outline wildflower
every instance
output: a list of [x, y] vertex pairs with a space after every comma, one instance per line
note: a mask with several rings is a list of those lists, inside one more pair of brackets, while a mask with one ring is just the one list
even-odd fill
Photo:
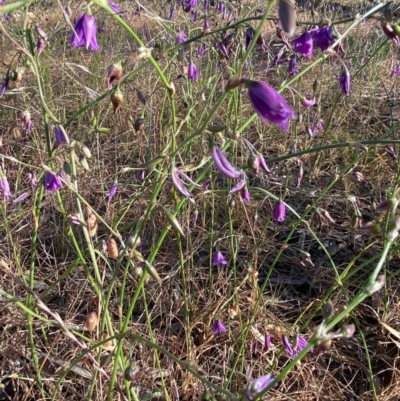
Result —
[[261, 168], [268, 174], [272, 173], [271, 172], [271, 171], [265, 161], [264, 157], [260, 154], [259, 155], [259, 159]]
[[84, 13], [78, 20], [75, 25], [73, 34], [72, 34], [70, 42], [72, 46], [79, 47], [84, 47], [88, 49], [90, 45], [91, 50], [96, 51], [100, 50], [96, 37], [97, 29], [96, 21], [94, 15]]
[[198, 71], [197, 67], [192, 63], [191, 62], [188, 68], [188, 79], [192, 81], [196, 80], [197, 79], [199, 74]]
[[20, 117], [23, 123], [24, 129], [29, 133], [32, 131], [33, 125], [30, 112], [26, 110], [26, 111], [20, 113]]
[[225, 4], [221, 1], [218, 2], [217, 11], [219, 13], [221, 13], [225, 11]]
[[241, 197], [242, 199], [244, 204], [246, 204], [250, 202], [251, 196], [250, 198], [250, 193], [247, 188], [248, 187], [244, 187], [241, 191]]
[[11, 194], [9, 183], [6, 176], [2, 173], [0, 175], [0, 189], [2, 192], [3, 196], [6, 201], [9, 201], [12, 195]]
[[69, 143], [69, 139], [64, 129], [61, 125], [60, 125], [56, 127], [54, 132], [55, 134], [55, 145], [53, 146], [57, 147], [64, 143]]
[[25, 192], [23, 193], [19, 196], [13, 200], [14, 205], [15, 203], [19, 203], [23, 201], [27, 198], [29, 197], [29, 192]]
[[265, 122], [269, 121], [280, 126], [284, 132], [288, 129], [288, 120], [297, 118], [295, 114], [286, 101], [275, 89], [264, 83], [245, 79], [241, 81], [248, 87], [250, 100], [255, 110], [264, 123]]
[[188, 39], [184, 31], [183, 30], [179, 30], [176, 38], [176, 44], [180, 44], [184, 42]]
[[398, 76], [400, 73], [400, 66], [398, 66], [392, 71], [391, 76], [392, 77]]
[[108, 192], [107, 197], [110, 199], [114, 196], [117, 191], [118, 187], [118, 185], [115, 181], [111, 186]]
[[217, 265], [226, 265], [228, 263], [226, 259], [220, 251], [217, 251], [213, 256], [213, 262], [212, 262], [214, 266]]
[[37, 57], [38, 56], [42, 53], [46, 46], [46, 41], [44, 39], [40, 38], [39, 37], [36, 48], [37, 53]]
[[239, 170], [229, 162], [219, 147], [215, 146], [213, 146], [212, 153], [212, 157], [215, 165], [218, 171], [225, 176], [225, 177], [234, 179], [235, 178], [239, 178], [241, 174], [240, 170]]
[[400, 39], [396, 34], [391, 26], [391, 25], [386, 22], [381, 22], [381, 26], [383, 31], [387, 37], [395, 42], [396, 44], [400, 44]]
[[184, 173], [177, 169], [173, 169], [171, 173], [171, 180], [174, 186], [178, 191], [181, 195], [187, 198], [193, 198], [193, 194], [185, 187], [183, 183], [180, 179], [178, 173]]
[[366, 183], [367, 181], [363, 174], [360, 172], [353, 172], [350, 176], [353, 181], [359, 183]]
[[342, 90], [345, 95], [348, 96], [350, 91], [350, 75], [348, 70], [347, 69], [343, 69], [339, 77], [339, 83]]
[[0, 98], [2, 98], [8, 89], [9, 81], [8, 75], [6, 78], [3, 78], [2, 85], [0, 91]]
[[315, 99], [314, 97], [314, 99], [310, 99], [310, 100], [304, 97], [302, 97], [301, 100], [301, 104], [305, 107], [310, 107], [314, 106], [316, 102]]
[[390, 145], [385, 148], [387, 153], [395, 160], [397, 160], [397, 154], [393, 146], [391, 145]]
[[121, 14], [121, 11], [117, 3], [110, 1], [108, 1], [108, 3], [109, 7], [113, 10], [115, 14]]
[[315, 46], [319, 48], [323, 51], [327, 50], [333, 43], [334, 42], [333, 29], [331, 26], [324, 26], [324, 27], [312, 29], [309, 32], [312, 36], [314, 43]]
[[267, 352], [271, 347], [271, 336], [267, 334], [266, 336], [265, 334], [265, 340], [264, 347]]
[[119, 62], [114, 63], [108, 67], [108, 73], [107, 86], [107, 90], [109, 90], [112, 86], [113, 82], [119, 79], [122, 75], [123, 70], [122, 69], [121, 61], [117, 61]]
[[229, 55], [228, 51], [223, 42], [222, 40], [221, 42], [219, 42], [214, 46], [218, 54], [221, 59], [229, 60]]
[[234, 193], [240, 191], [244, 188], [246, 184], [246, 180], [242, 180], [238, 182], [229, 192], [229, 194], [233, 194]]
[[210, 30], [210, 24], [208, 20], [206, 19], [204, 20], [203, 29], [203, 33], [208, 33]]
[[197, 53], [199, 57], [203, 56], [207, 49], [205, 45], [206, 44], [200, 44], [198, 48], [198, 52]]
[[317, 124], [312, 127], [308, 126], [307, 129], [308, 132], [311, 138], [318, 132], [323, 130], [325, 128], [320, 120]]
[[285, 350], [288, 356], [292, 359], [298, 354], [294, 351], [294, 350], [287, 336], [282, 336], [282, 342]]
[[216, 335], [225, 333], [227, 330], [225, 326], [223, 324], [221, 320], [215, 320], [213, 323], [212, 329], [214, 334]]
[[204, 13], [208, 11], [209, 7], [209, 2], [208, 0], [204, 0], [203, 5], [203, 11]]
[[260, 165], [260, 159], [259, 155], [253, 154], [255, 153], [250, 153], [247, 164], [248, 164], [248, 167], [253, 170], [256, 175], [260, 174], [259, 173]]
[[37, 180], [36, 173], [34, 172], [30, 172], [29, 174], [28, 172], [28, 177], [31, 183], [32, 188], [35, 188], [37, 185]]
[[272, 215], [272, 220], [276, 222], [283, 222], [285, 219], [286, 210], [286, 206], [284, 202], [280, 201], [279, 201], [274, 204]]
[[382, 211], [387, 211], [391, 209], [396, 203], [397, 202], [393, 199], [388, 199], [383, 201], [378, 205], [377, 210]]
[[247, 50], [254, 36], [255, 30], [251, 27], [250, 27], [246, 30], [245, 35], [245, 41], [244, 45], [246, 50]]
[[291, 76], [296, 75], [299, 73], [298, 69], [296, 67], [296, 57], [294, 54], [290, 56], [289, 62], [288, 71]]
[[46, 190], [51, 191], [56, 191], [62, 188], [62, 183], [58, 176], [55, 174], [51, 172], [46, 172], [44, 179], [44, 185]]
[[256, 396], [264, 390], [272, 383], [274, 379], [272, 375], [268, 374], [267, 375], [261, 376], [256, 379], [250, 381], [247, 386], [244, 392], [248, 400], [252, 401]]
[[186, 13], [191, 12], [192, 9], [196, 7], [197, 7], [197, 0], [184, 0], [183, 3], [183, 8]]
[[134, 13], [135, 16], [140, 16], [141, 14], [141, 10], [140, 6], [138, 7], [137, 7]]
[[294, 46], [294, 51], [298, 53], [301, 53], [303, 57], [311, 57], [313, 52], [313, 38], [309, 31], [307, 31], [302, 34], [296, 38], [292, 40], [292, 42]]

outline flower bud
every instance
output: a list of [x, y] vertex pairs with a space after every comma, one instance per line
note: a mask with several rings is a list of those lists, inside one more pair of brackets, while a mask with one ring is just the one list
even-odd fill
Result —
[[36, 25], [35, 28], [36, 33], [44, 40], [47, 41], [47, 36], [45, 32], [40, 26]]
[[398, 216], [396, 216], [389, 225], [386, 237], [387, 240], [392, 242], [396, 239], [398, 235], [398, 231], [400, 227], [400, 217]]
[[120, 78], [121, 78], [123, 70], [122, 69], [121, 61], [117, 61], [119, 62], [114, 63], [108, 67], [108, 69], [107, 90], [111, 88], [113, 83]]
[[85, 156], [83, 155], [79, 155], [78, 160], [81, 165], [86, 171], [90, 171], [90, 168], [87, 160]]
[[144, 125], [144, 121], [146, 121], [142, 118], [137, 118], [134, 123], [134, 128], [136, 133], [140, 132], [143, 129]]
[[236, 75], [236, 76], [231, 77], [228, 81], [225, 87], [225, 91], [227, 92], [232, 90], [242, 85], [243, 83], [241, 77]]
[[109, 258], [113, 258], [114, 259], [118, 258], [118, 246], [114, 238], [110, 238], [108, 241], [107, 246], [107, 253]]
[[85, 324], [85, 329], [90, 332], [92, 333], [96, 328], [98, 324], [99, 320], [99, 319], [98, 315], [96, 311], [91, 311], [87, 316]]
[[134, 267], [133, 276], [135, 279], [139, 279], [143, 274], [143, 268], [139, 266]]
[[118, 87], [117, 90], [111, 94], [110, 99], [113, 106], [113, 111], [115, 115], [116, 112], [120, 107], [123, 101], [123, 94]]
[[88, 147], [87, 147], [83, 145], [81, 148], [82, 151], [85, 156], [85, 157], [90, 158], [92, 157], [92, 155]]
[[256, 175], [259, 173], [260, 167], [260, 158], [253, 153], [251, 153], [248, 159], [248, 161], [247, 163], [249, 168], [253, 170]]
[[385, 276], [383, 275], [379, 275], [374, 283], [370, 285], [366, 288], [367, 291], [370, 295], [374, 293], [379, 291], [385, 284]]
[[279, 0], [279, 4], [278, 15], [284, 32], [288, 37], [292, 37], [294, 35], [296, 27], [296, 19], [295, 6], [291, 0]]
[[328, 300], [324, 306], [322, 310], [322, 314], [324, 319], [329, 319], [333, 314], [334, 310], [334, 306], [332, 301], [330, 300]]
[[126, 381], [133, 382], [137, 377], [139, 372], [139, 368], [136, 366], [132, 364], [129, 364], [127, 368], [125, 369], [124, 373], [124, 377]]
[[137, 248], [141, 246], [141, 237], [136, 234], [134, 234], [129, 236], [126, 242], [126, 244], [129, 248], [133, 249]]
[[341, 329], [341, 334], [342, 334], [344, 338], [350, 338], [354, 335], [355, 331], [356, 328], [354, 324], [350, 324], [350, 325], [343, 326]]

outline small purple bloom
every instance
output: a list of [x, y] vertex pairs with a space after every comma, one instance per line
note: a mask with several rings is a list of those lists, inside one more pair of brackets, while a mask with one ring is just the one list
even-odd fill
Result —
[[12, 195], [11, 194], [9, 183], [6, 176], [3, 174], [1, 174], [0, 177], [0, 189], [2, 192], [3, 196], [5, 200], [9, 201]]
[[339, 83], [342, 90], [345, 95], [348, 96], [350, 91], [350, 75], [348, 70], [347, 69], [343, 69], [339, 77]]
[[238, 182], [229, 192], [229, 194], [233, 194], [234, 193], [240, 191], [244, 188], [246, 184], [246, 180], [242, 180]]
[[175, 8], [171, 8], [170, 11], [169, 19], [171, 22], [174, 18], [176, 12]]
[[213, 262], [212, 262], [214, 266], [217, 265], [226, 265], [228, 263], [226, 259], [220, 251], [217, 251], [213, 256]]
[[305, 107], [310, 107], [314, 106], [316, 102], [314, 97], [314, 99], [308, 99], [304, 97], [302, 97], [301, 100], [301, 104]]
[[251, 27], [250, 27], [246, 30], [245, 34], [245, 38], [244, 45], [246, 50], [247, 50], [254, 36], [255, 30]]
[[197, 7], [197, 0], [184, 0], [183, 3], [183, 8], [185, 12], [190, 13], [193, 8]]
[[390, 145], [385, 148], [387, 153], [395, 160], [397, 160], [397, 154], [393, 146], [394, 145]]
[[218, 2], [217, 11], [219, 13], [221, 13], [225, 11], [225, 4], [221, 1]]
[[286, 206], [284, 202], [280, 201], [279, 201], [274, 204], [272, 215], [272, 220], [276, 222], [283, 222], [285, 219], [286, 210]]
[[46, 46], [46, 41], [44, 39], [40, 38], [39, 37], [36, 48], [37, 53], [37, 57], [38, 56], [42, 53]]
[[31, 183], [32, 188], [36, 188], [37, 184], [37, 179], [36, 174], [33, 170], [32, 172], [28, 173], [28, 177]]
[[241, 196], [244, 204], [246, 204], [250, 202], [251, 196], [250, 198], [250, 193], [247, 188], [248, 187], [246, 187], [241, 190]]
[[208, 20], [206, 18], [204, 21], [203, 28], [203, 32], [206, 33], [210, 31], [210, 24]]
[[198, 71], [197, 67], [192, 63], [191, 62], [188, 68], [188, 79], [192, 81], [196, 80], [197, 79], [199, 74]]
[[85, 13], [80, 17], [75, 25], [74, 30], [70, 40], [71, 45], [77, 47], [84, 47], [88, 49], [90, 45], [91, 50], [96, 51], [100, 50], [96, 37], [97, 29], [96, 21], [94, 16]]
[[323, 51], [327, 50], [333, 43], [334, 41], [333, 29], [332, 26], [323, 26], [325, 27], [317, 28], [313, 29], [309, 31], [314, 41], [314, 45], [319, 48]]
[[266, 336], [265, 334], [265, 342], [264, 347], [267, 352], [271, 347], [271, 336], [267, 334]]
[[303, 57], [311, 57], [313, 52], [313, 38], [309, 31], [307, 31], [302, 34], [296, 38], [292, 40], [292, 42], [294, 46], [294, 51], [298, 53], [301, 53]]
[[67, 135], [63, 127], [61, 126], [57, 126], [55, 129], [54, 134], [55, 132], [55, 147], [57, 147], [64, 143], [69, 143], [69, 140]]
[[204, 0], [203, 5], [203, 11], [204, 13], [208, 11], [209, 7], [209, 2], [208, 0]]
[[31, 115], [29, 111], [27, 110], [23, 112], [22, 111], [20, 116], [22, 120], [24, 128], [28, 134], [29, 133], [31, 132], [33, 128], [33, 124], [31, 119]]
[[46, 172], [45, 174], [44, 181], [44, 185], [46, 190], [51, 191], [56, 191], [62, 188], [62, 183], [58, 176], [55, 174], [51, 172]]
[[324, 128], [324, 127], [321, 121], [318, 121], [318, 123], [312, 127], [310, 126], [307, 127], [307, 130], [311, 138], [318, 132], [323, 130]]
[[215, 320], [213, 323], [212, 329], [214, 334], [216, 335], [225, 333], [227, 330], [225, 326], [223, 324], [221, 320]]
[[117, 3], [110, 1], [108, 1], [108, 3], [109, 7], [113, 10], [115, 14], [121, 14], [121, 11]]
[[184, 42], [188, 39], [184, 31], [183, 30], [179, 30], [176, 38], [176, 44], [180, 44]]
[[19, 196], [13, 200], [13, 203], [19, 203], [23, 201], [24, 200], [29, 197], [29, 192], [25, 192], [23, 193]]
[[0, 98], [2, 98], [8, 89], [9, 82], [9, 78], [3, 78], [2, 84], [0, 92]]
[[288, 119], [296, 119], [296, 114], [290, 107], [284, 98], [272, 87], [262, 82], [247, 80], [242, 80], [248, 89], [249, 97], [254, 109], [263, 122], [265, 123], [269, 121], [280, 126], [283, 131], [287, 131], [289, 124]]
[[245, 390], [245, 394], [248, 400], [252, 401], [255, 397], [264, 390], [273, 382], [274, 378], [272, 375], [268, 374], [268, 375], [261, 376], [256, 379], [252, 380], [247, 386]]
[[206, 44], [200, 44], [198, 48], [198, 52], [197, 53], [199, 57], [203, 56], [207, 49], [205, 45]]
[[400, 73], [400, 66], [398, 66], [392, 71], [391, 76], [392, 77], [398, 76]]
[[285, 350], [288, 356], [293, 359], [295, 355], [295, 351], [294, 351], [290, 342], [287, 336], [282, 336], [282, 342]]
[[297, 68], [296, 67], [296, 57], [294, 54], [290, 56], [289, 61], [288, 71], [291, 76], [297, 75], [299, 72]]
[[117, 191], [118, 187], [118, 185], [115, 181], [111, 186], [108, 192], [107, 197], [110, 199], [114, 196]]
[[183, 173], [183, 172], [176, 168], [171, 171], [171, 180], [174, 186], [181, 195], [187, 198], [193, 198], [193, 194], [185, 187], [179, 176], [179, 175]]
[[218, 171], [226, 177], [228, 178], [235, 179], [239, 178], [241, 175], [241, 171], [231, 164], [218, 146], [213, 146], [212, 151], [212, 157], [215, 165]]

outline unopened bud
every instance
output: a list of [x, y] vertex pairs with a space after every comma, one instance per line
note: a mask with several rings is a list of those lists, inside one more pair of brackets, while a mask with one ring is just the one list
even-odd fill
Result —
[[355, 331], [356, 328], [354, 324], [350, 324], [350, 325], [343, 326], [341, 329], [341, 334], [342, 334], [344, 338], [350, 338], [354, 335]]
[[123, 94], [118, 87], [117, 90], [111, 94], [110, 99], [113, 106], [113, 111], [115, 115], [116, 112], [120, 107], [123, 101]]
[[388, 228], [387, 232], [386, 237], [387, 240], [392, 242], [397, 238], [399, 229], [400, 229], [400, 217], [398, 216], [396, 216], [389, 225]]
[[134, 234], [129, 236], [126, 242], [126, 244], [129, 248], [134, 249], [141, 246], [141, 237], [136, 234]]
[[137, 133], [143, 129], [144, 125], [144, 119], [142, 118], [137, 118], [134, 123], [134, 128], [136, 133]]
[[249, 168], [253, 170], [255, 174], [258, 174], [260, 169], [260, 158], [258, 157], [253, 153], [251, 153], [248, 159], [248, 161], [247, 163]]
[[124, 373], [124, 377], [126, 381], [133, 382], [137, 377], [139, 372], [139, 368], [136, 366], [132, 364], [131, 364], [125, 369]]
[[284, 33], [289, 37], [293, 36], [295, 32], [296, 26], [296, 18], [295, 7], [294, 3], [290, 0], [279, 0], [279, 5], [278, 14]]
[[374, 293], [379, 291], [385, 284], [385, 276], [383, 275], [379, 275], [377, 278], [377, 279], [373, 284], [368, 286], [366, 289], [367, 291], [370, 295]]
[[328, 300], [325, 304], [322, 310], [322, 314], [324, 319], [329, 319], [333, 314], [334, 310], [334, 306], [332, 301], [330, 300]]
[[88, 147], [83, 145], [81, 148], [82, 151], [85, 156], [85, 157], [90, 158], [92, 157], [92, 155]]
[[87, 316], [85, 323], [85, 329], [90, 332], [92, 333], [96, 328], [98, 324], [99, 320], [99, 319], [98, 315], [96, 311], [91, 311]]

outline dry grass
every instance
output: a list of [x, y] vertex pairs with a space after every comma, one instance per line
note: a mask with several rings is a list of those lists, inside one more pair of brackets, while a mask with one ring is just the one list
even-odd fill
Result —
[[[122, 86], [125, 102], [114, 116], [107, 97], [68, 126], [68, 136], [91, 149], [90, 172], [78, 164], [79, 195], [102, 218], [96, 236], [88, 243], [81, 226], [71, 225], [68, 216], [78, 213], [76, 195], [65, 186], [58, 194], [46, 192], [37, 217], [34, 210], [41, 189], [32, 189], [27, 175], [34, 168], [40, 177], [43, 162], [58, 171], [71, 156], [67, 146], [58, 149], [51, 162], [47, 153], [42, 110], [35, 91], [35, 75], [27, 71], [21, 84], [26, 90], [0, 98], [1, 157], [13, 195], [29, 190], [31, 196], [21, 204], [1, 203], [0, 288], [11, 297], [0, 296], [0, 400], [67, 400], [134, 399], [120, 367], [130, 361], [139, 369], [132, 384], [140, 399], [198, 400], [205, 388], [202, 377], [238, 395], [245, 384], [244, 372], [249, 364], [254, 377], [268, 373], [277, 375], [290, 361], [281, 344], [281, 335], [294, 335], [297, 329], [308, 339], [321, 319], [321, 307], [328, 292], [337, 312], [350, 303], [375, 266], [383, 243], [383, 235], [360, 234], [354, 227], [354, 205], [347, 197], [354, 196], [362, 216], [359, 225], [377, 221], [384, 231], [385, 215], [376, 206], [399, 186], [398, 164], [386, 154], [384, 145], [370, 145], [367, 150], [352, 146], [309, 153], [270, 164], [272, 176], [248, 174], [252, 200], [246, 207], [237, 196], [233, 206], [226, 194], [231, 185], [211, 168], [201, 181], [211, 179], [209, 190], [194, 189], [195, 201], [184, 205], [177, 216], [186, 236], [181, 238], [171, 228], [163, 241], [158, 242], [168, 221], [161, 208], [148, 213], [158, 181], [155, 171], [141, 182], [135, 170], [122, 173], [124, 168], [138, 168], [169, 147], [172, 130], [170, 105], [153, 67], [149, 65]], [[382, 139], [397, 139], [397, 79], [389, 75], [397, 63], [398, 49], [384, 38], [375, 20], [368, 20], [346, 38], [344, 59], [353, 74], [362, 67], [361, 58], [374, 57], [353, 79], [350, 97], [341, 94], [335, 77], [342, 65], [333, 57], [313, 69], [295, 84], [296, 89], [311, 97], [313, 81], [318, 78], [320, 98], [317, 106], [303, 111], [303, 121], [292, 125], [287, 134], [256, 119], [240, 134], [270, 159], [330, 143]], [[399, 396], [399, 278], [398, 246], [394, 244], [385, 265], [386, 286], [359, 305], [342, 323], [356, 323], [356, 334], [350, 339], [335, 340], [330, 350], [310, 353], [264, 398], [274, 400], [397, 400]], [[121, 59], [127, 74], [145, 62], [136, 58], [137, 45], [113, 19], [100, 12], [97, 21], [106, 31], [98, 36], [102, 51], [95, 53], [68, 46], [70, 31], [54, 1], [44, 11], [39, 3], [32, 7], [37, 21], [47, 32], [51, 44], [39, 58], [46, 102], [63, 124], [73, 113], [105, 91], [107, 68], [113, 61]], [[154, 47], [161, 68], [176, 87], [177, 126], [183, 127], [175, 139], [180, 144], [203, 123], [231, 74], [209, 49], [208, 56], [196, 57], [197, 46], [192, 45], [193, 58], [202, 71], [199, 80], [192, 85], [178, 77], [182, 68], [173, 52], [165, 58], [166, 30], [146, 16], [134, 17], [132, 3], [120, 1], [125, 19], [148, 45]], [[101, 249], [111, 235], [108, 225], [125, 241], [145, 215], [140, 251], [145, 259], [151, 258], [163, 283], [148, 278], [140, 285], [142, 263], [108, 258]], [[265, 71], [280, 43], [270, 22], [263, 32], [269, 51], [263, 54], [257, 47], [244, 74], [278, 87], [287, 76], [287, 64]], [[211, 122], [227, 124], [226, 136], [232, 138], [252, 112], [245, 89], [238, 89], [225, 102]], [[278, 196], [286, 194], [285, 202], [302, 216], [309, 204], [328, 211], [336, 223], [330, 223], [314, 209], [301, 219], [289, 212], [282, 226], [271, 222], [272, 199], [262, 189]], [[177, 158], [178, 164], [197, 165], [209, 152], [206, 137], [200, 136], [188, 145]], [[167, 181], [155, 200], [172, 212], [178, 200]], [[2, 33], [0, 47], [4, 74], [17, 51]], [[227, 154], [236, 165], [246, 168], [248, 153], [238, 140]], [[24, 134], [16, 113], [29, 107], [35, 128], [31, 134]], [[22, 16], [16, 15], [3, 25], [21, 45]], [[311, 139], [305, 130], [318, 110], [326, 128]], [[182, 365], [134, 337], [139, 334], [181, 359]], [[94, 332], [85, 331], [85, 320], [92, 311], [99, 311], [100, 323]], [[184, 12], [178, 12], [171, 30], [193, 28]], [[211, 331], [212, 320], [221, 318], [229, 331], [216, 337]], [[228, 266], [212, 266], [211, 257], [217, 249], [227, 256]], [[114, 345], [97, 345], [112, 325], [116, 336]], [[138, 298], [124, 333], [120, 330], [138, 288]], [[107, 133], [97, 133], [90, 122], [95, 115], [100, 126], [111, 128]], [[145, 117], [145, 129], [136, 133], [132, 124], [136, 118]], [[356, 170], [367, 178], [366, 184], [355, 183], [350, 176]], [[118, 192], [110, 201], [106, 196], [110, 185], [118, 180]], [[294, 186], [300, 163], [305, 168], [301, 187]], [[261, 341], [266, 333], [271, 335], [273, 347], [266, 351]], [[313, 265], [300, 263], [301, 251], [309, 252]], [[115, 363], [119, 365], [113, 390], [109, 386]], [[298, 20], [310, 20], [310, 11], [299, 10]], [[136, 90], [140, 90], [147, 99], [146, 107], [138, 100]], [[244, 29], [239, 28], [236, 45], [240, 48]], [[190, 374], [185, 364], [195, 367], [200, 377]], [[61, 317], [65, 327], [60, 326], [48, 311]], [[284, 96], [294, 105], [294, 96], [286, 89]], [[28, 318], [23, 306], [40, 316]], [[225, 24], [216, 14], [212, 26]], [[207, 36], [203, 43], [213, 44], [217, 37]], [[314, 61], [302, 59], [300, 69]], [[32, 249], [33, 234], [37, 232], [37, 245]], [[123, 342], [117, 358], [115, 344]], [[147, 7], [159, 11], [150, 1]], [[168, 17], [167, 5], [161, 16]], [[196, 210], [198, 214], [196, 226], [193, 221]], [[94, 347], [87, 353], [82, 347]]]

